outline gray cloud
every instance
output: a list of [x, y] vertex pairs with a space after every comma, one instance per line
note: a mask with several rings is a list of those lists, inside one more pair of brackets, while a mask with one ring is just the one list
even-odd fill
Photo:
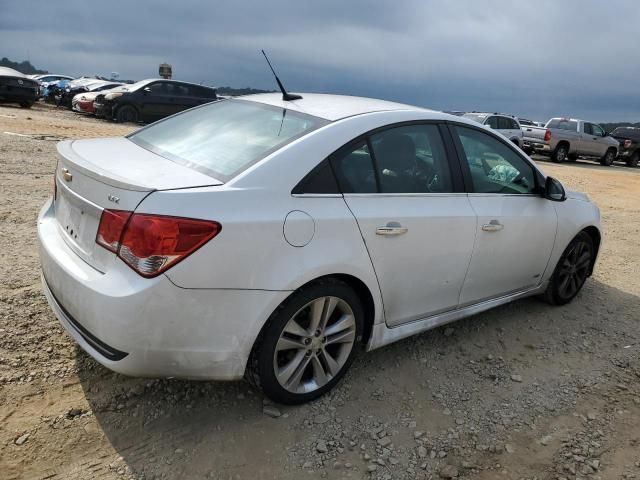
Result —
[[215, 3], [206, 1], [158, 2], [111, 1], [108, 6], [97, 8], [76, 0], [40, 3], [35, 7], [27, 2], [3, 2], [0, 26], [1, 54], [20, 60], [29, 56], [33, 63], [46, 69], [77, 74], [120, 72], [123, 77], [140, 79], [155, 76], [159, 62], [167, 61], [173, 65], [176, 78], [211, 84], [273, 88], [275, 84], [258, 52], [262, 47], [270, 53], [284, 82], [291, 90], [342, 93], [373, 96], [440, 109], [504, 111], [543, 120], [553, 115], [572, 115], [598, 120], [640, 120], [640, 102], [636, 86], [640, 71], [636, 25], [640, 24], [640, 11], [635, 0], [615, 0], [605, 4], [575, 0], [555, 1], [461, 0], [455, 1], [399, 0], [392, 2], [326, 0], [315, 4], [289, 1]]

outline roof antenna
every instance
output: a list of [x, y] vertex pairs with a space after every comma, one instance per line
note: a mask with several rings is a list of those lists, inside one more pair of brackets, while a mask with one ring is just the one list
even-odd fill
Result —
[[295, 94], [291, 94], [286, 91], [282, 83], [278, 77], [271, 64], [264, 50], [261, 51], [265, 58], [271, 70], [282, 93], [282, 97], [283, 101], [290, 101], [304, 98], [302, 96]]

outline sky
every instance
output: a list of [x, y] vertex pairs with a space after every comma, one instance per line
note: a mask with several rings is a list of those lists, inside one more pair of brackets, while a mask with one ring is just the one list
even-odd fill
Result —
[[265, 48], [287, 90], [369, 96], [441, 110], [497, 111], [542, 121], [554, 116], [570, 116], [596, 121], [640, 121], [640, 2], [636, 0], [420, 0], [368, 1], [355, 0], [222, 2], [193, 0], [167, 1], [111, 0], [99, 8], [84, 0], [42, 1], [0, 0], [0, 54], [18, 62], [27, 58], [38, 68], [70, 75], [119, 73], [121, 78], [136, 79], [156, 77], [159, 63], [167, 62], [173, 66], [174, 78], [210, 85], [275, 89], [276, 85], [259, 50]]

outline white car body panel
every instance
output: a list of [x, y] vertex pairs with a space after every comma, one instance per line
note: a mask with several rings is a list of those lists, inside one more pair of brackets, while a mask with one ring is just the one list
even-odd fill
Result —
[[[544, 273], [555, 242], [557, 223], [556, 210], [551, 202], [539, 196], [527, 195], [474, 194], [469, 195], [470, 202], [477, 216], [478, 225], [473, 257], [470, 263], [464, 286], [460, 298], [460, 305], [468, 305], [506, 294], [532, 288], [539, 284]], [[501, 229], [486, 231], [482, 228], [493, 228], [492, 223]]]
[[[126, 138], [60, 142], [57, 175], [58, 199], [42, 208], [38, 224], [45, 292], [59, 320], [84, 349], [109, 368], [130, 375], [222, 379], [240, 379], [257, 336], [273, 312], [293, 291], [325, 275], [339, 275], [360, 281], [371, 294], [373, 313], [367, 349], [373, 349], [416, 333], [543, 290], [563, 250], [575, 234], [586, 227], [599, 228], [598, 208], [577, 194], [560, 203], [527, 195], [427, 194], [292, 194], [292, 189], [312, 169], [341, 146], [370, 130], [396, 123], [419, 120], [450, 121], [474, 126], [475, 122], [424, 109], [370, 99], [309, 94], [301, 101], [283, 102], [277, 94], [263, 94], [232, 101], [256, 101], [316, 115], [333, 121], [251, 165], [226, 183], [146, 150]], [[94, 244], [100, 216], [105, 208], [215, 221], [223, 225], [219, 234], [194, 253], [156, 278], [142, 278], [114, 254]], [[129, 355], [115, 362], [105, 358], [75, 326], [78, 322], [99, 339]], [[391, 237], [376, 235], [375, 229], [394, 220], [408, 228], [406, 235]], [[483, 232], [481, 226], [495, 218], [505, 225], [503, 232]], [[68, 231], [70, 225], [79, 225], [78, 231]]]
[[[390, 327], [432, 314], [456, 308], [473, 249], [477, 220], [466, 194], [382, 195], [367, 195], [345, 194], [345, 200], [356, 217], [379, 280], [384, 302], [386, 322]], [[408, 231], [395, 237], [376, 234], [377, 228], [387, 226], [391, 221]]]

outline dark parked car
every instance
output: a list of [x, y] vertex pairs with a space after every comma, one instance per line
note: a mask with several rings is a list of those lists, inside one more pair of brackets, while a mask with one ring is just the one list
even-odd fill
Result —
[[159, 79], [150, 79], [113, 89], [103, 95], [98, 95], [94, 103], [97, 116], [115, 120], [119, 122], [136, 122], [140, 121], [149, 122], [154, 121], [193, 107], [216, 100], [217, 96], [214, 88], [178, 81]]
[[13, 69], [4, 67], [0, 67], [0, 103], [17, 103], [24, 108], [28, 108], [32, 106], [38, 98], [39, 92], [39, 83], [35, 80], [29, 78], [25, 75]]
[[640, 128], [628, 127], [617, 127], [610, 135], [614, 138], [619, 141], [620, 145], [618, 152], [618, 160], [626, 162], [627, 165], [631, 167], [638, 167], [640, 163]]

